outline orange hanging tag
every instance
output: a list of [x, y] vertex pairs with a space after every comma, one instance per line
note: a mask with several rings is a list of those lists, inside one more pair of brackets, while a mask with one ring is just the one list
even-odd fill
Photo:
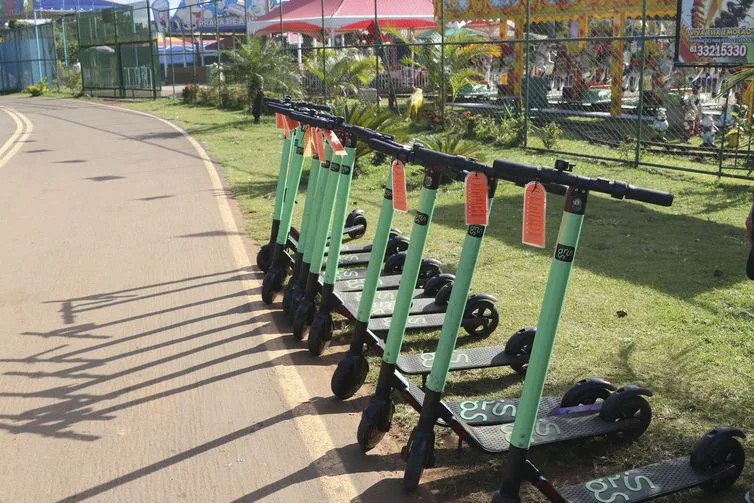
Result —
[[328, 131], [329, 135], [328, 140], [334, 152], [334, 155], [341, 156], [345, 156], [346, 152], [340, 140], [337, 136], [334, 131]]
[[304, 139], [304, 154], [303, 152], [304, 157], [312, 157], [312, 127], [307, 127], [305, 132]]
[[276, 128], [279, 129], [284, 129], [284, 119], [282, 114], [280, 113], [276, 113]]
[[525, 186], [523, 216], [523, 220], [522, 243], [541, 248], [545, 248], [546, 224], [546, 192], [544, 186], [538, 182], [530, 182]]
[[407, 212], [408, 208], [406, 182], [405, 165], [400, 160], [394, 160], [392, 164], [392, 186], [393, 206], [394, 210], [402, 212]]
[[324, 163], [326, 159], [326, 154], [324, 141], [325, 137], [323, 130], [316, 128], [314, 134], [314, 141], [315, 147], [317, 151], [320, 162]]
[[488, 222], [488, 180], [485, 174], [477, 172], [472, 172], [467, 175], [465, 179], [465, 205], [466, 225], [481, 225], [486, 226]]
[[283, 132], [286, 139], [290, 139], [291, 135], [291, 131], [289, 123], [287, 117], [283, 116], [282, 115], [282, 120]]

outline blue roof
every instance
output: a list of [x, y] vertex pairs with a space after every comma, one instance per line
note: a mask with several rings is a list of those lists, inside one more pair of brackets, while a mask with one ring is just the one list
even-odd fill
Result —
[[34, 9], [38, 11], [75, 12], [73, 11], [87, 11], [104, 9], [123, 5], [107, 0], [34, 0]]

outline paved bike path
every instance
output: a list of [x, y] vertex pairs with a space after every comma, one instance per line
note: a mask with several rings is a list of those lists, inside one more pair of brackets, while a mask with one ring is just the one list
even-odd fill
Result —
[[[80, 101], [6, 97], [0, 103], [26, 117], [34, 129], [14, 156], [0, 169], [0, 321], [0, 449], [6, 461], [0, 465], [0, 502], [89, 501], [377, 501], [410, 499], [401, 493], [396, 444], [363, 456], [355, 444], [355, 431], [364, 398], [343, 403], [330, 399], [329, 380], [335, 358], [310, 359], [304, 347], [278, 332], [285, 322], [265, 308], [259, 298], [260, 275], [249, 265], [254, 252], [239, 220], [238, 210], [206, 158], [183, 134], [157, 118]], [[0, 145], [15, 130], [13, 120], [0, 112]]]

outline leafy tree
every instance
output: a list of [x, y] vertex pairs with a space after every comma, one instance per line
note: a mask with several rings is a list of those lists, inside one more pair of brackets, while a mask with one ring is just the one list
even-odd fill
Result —
[[356, 95], [359, 87], [363, 87], [369, 84], [375, 77], [378, 61], [374, 56], [364, 56], [354, 49], [324, 49], [315, 52], [313, 56], [305, 60], [305, 67], [308, 72], [322, 81], [325, 86], [336, 96], [343, 97]]
[[66, 30], [65, 37], [66, 45], [63, 44], [63, 34], [62, 27], [55, 24], [54, 32], [56, 55], [58, 61], [65, 62], [65, 50], [67, 49], [69, 65], [79, 61], [79, 46], [76, 25], [75, 23], [70, 21], [72, 18], [64, 17], [60, 19], [62, 23], [66, 23]]
[[294, 59], [277, 43], [256, 38], [250, 38], [241, 44], [233, 51], [226, 51], [223, 66], [224, 74], [230, 83], [245, 84], [247, 92], [247, 103], [255, 118], [255, 122], [259, 122], [262, 100], [265, 92], [269, 92], [279, 95], [300, 95], [300, 73]]
[[[413, 56], [408, 56], [403, 59], [403, 63], [422, 67], [427, 73], [428, 81], [424, 91], [440, 94], [445, 84], [445, 95], [454, 101], [460, 91], [464, 86], [484, 80], [483, 62], [488, 58], [500, 56], [500, 49], [498, 45], [483, 43], [487, 40], [475, 35], [463, 32], [459, 32], [444, 38], [445, 44], [445, 65], [442, 69], [441, 41], [440, 34], [435, 34], [425, 45], [413, 46]], [[412, 42], [404, 40], [407, 44]]]

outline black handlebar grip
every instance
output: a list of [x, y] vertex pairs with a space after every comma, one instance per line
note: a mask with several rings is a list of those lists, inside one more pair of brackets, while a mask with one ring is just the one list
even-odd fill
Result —
[[637, 200], [651, 204], [668, 207], [672, 205], [675, 196], [671, 193], [646, 188], [636, 187], [629, 185], [625, 197], [629, 199]]

